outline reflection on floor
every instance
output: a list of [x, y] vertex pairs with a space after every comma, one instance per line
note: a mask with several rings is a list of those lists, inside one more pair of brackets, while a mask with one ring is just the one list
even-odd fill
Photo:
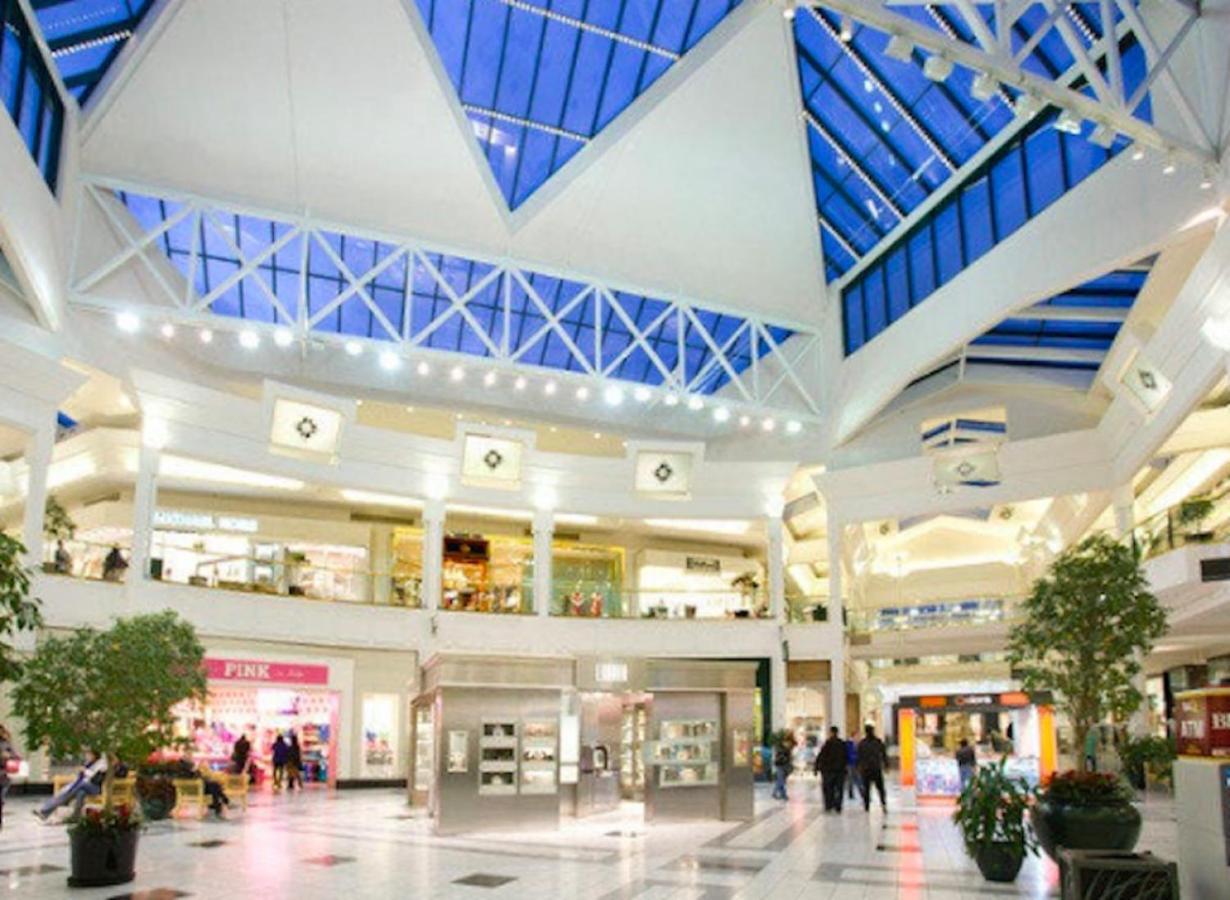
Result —
[[[32, 800], [10, 797], [0, 842], [0, 887], [15, 897], [133, 898], [330, 898], [576, 898], [580, 900], [786, 900], [866, 900], [1057, 896], [1055, 867], [1047, 860], [1030, 859], [1014, 886], [993, 886], [981, 880], [950, 821], [951, 805], [914, 805], [907, 794], [892, 791], [888, 817], [850, 805], [841, 816], [823, 814], [815, 784], [794, 784], [789, 804], [769, 800], [767, 788], [758, 788], [755, 820], [741, 824], [643, 825], [640, 806], [566, 825], [560, 832], [522, 832], [436, 838], [423, 818], [408, 817], [402, 792], [366, 791], [255, 798], [250, 810], [223, 821], [155, 823], [140, 842], [137, 882], [123, 888], [69, 891], [64, 880], [68, 863], [67, 838], [63, 828], [40, 825], [30, 814]], [[1175, 859], [1175, 829], [1172, 803], [1152, 798], [1143, 807], [1147, 823], [1140, 847]]]

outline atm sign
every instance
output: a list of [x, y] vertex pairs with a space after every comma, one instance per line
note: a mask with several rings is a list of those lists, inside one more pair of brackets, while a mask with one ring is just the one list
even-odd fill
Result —
[[1230, 691], [1214, 689], [1207, 691], [1197, 691], [1183, 694], [1179, 697], [1175, 708], [1178, 743], [1178, 751], [1181, 755], [1208, 757], [1230, 757]]

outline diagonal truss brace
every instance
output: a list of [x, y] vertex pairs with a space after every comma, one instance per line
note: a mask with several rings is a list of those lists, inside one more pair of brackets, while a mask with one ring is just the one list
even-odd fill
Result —
[[[70, 297], [75, 305], [104, 310], [132, 310], [166, 321], [221, 329], [288, 330], [300, 341], [338, 349], [357, 340], [406, 356], [440, 356], [514, 371], [627, 386], [630, 380], [618, 376], [622, 364], [638, 351], [648, 360], [654, 383], [646, 386], [677, 395], [696, 394], [737, 411], [811, 419], [820, 415], [818, 374], [821, 343], [817, 329], [791, 322], [773, 321], [754, 313], [695, 304], [679, 298], [603, 283], [584, 276], [428, 246], [402, 237], [370, 233], [329, 222], [247, 207], [98, 176], [82, 176], [77, 214], [79, 235], [90, 215], [95, 228], [107, 227], [115, 250], [101, 262], [82, 258], [82, 239], [75, 243]], [[278, 314], [276, 323], [215, 313], [214, 304], [242, 283], [256, 288]], [[247, 253], [219, 222], [235, 214], [281, 225], [278, 235]], [[207, 229], [239, 266], [224, 279], [199, 291], [195, 276], [207, 262], [201, 232]], [[402, 321], [396, 324], [372, 296], [372, 284], [402, 262], [405, 266]], [[383, 243], [388, 252], [365, 271], [354, 270], [329, 241], [338, 234]], [[152, 275], [159, 289], [142, 303], [108, 292], [107, 280], [131, 265]], [[297, 309], [289, 309], [289, 292], [271, 290], [263, 274], [280, 253], [295, 247], [297, 300]], [[481, 345], [482, 353], [431, 348], [427, 340], [454, 317], [460, 317]], [[312, 312], [308, 311], [310, 259], [315, 252], [338, 274], [336, 292]], [[116, 195], [121, 191], [178, 204], [165, 218], [143, 229]], [[374, 319], [372, 338], [358, 337], [330, 327], [327, 320], [345, 303], [359, 303]], [[457, 256], [489, 268], [460, 294], [432, 257]], [[421, 301], [411, 284], [426, 276], [436, 300], [446, 303], [427, 323], [411, 328], [411, 305]], [[529, 353], [550, 335], [556, 336], [579, 372], [528, 360]], [[535, 274], [564, 279], [578, 285], [576, 292], [554, 308], [533, 283]], [[514, 289], [524, 294], [527, 313], [544, 321], [514, 343], [510, 337]], [[618, 292], [653, 297], [664, 308], [642, 325], [617, 297]], [[161, 242], [181, 223], [188, 223], [181, 270], [168, 259]], [[499, 285], [498, 309], [486, 327], [468, 306], [495, 285]], [[730, 335], [719, 341], [704, 321], [717, 312], [740, 320]], [[607, 316], [625, 329], [627, 343], [617, 350], [603, 348]], [[686, 363], [685, 331], [699, 338], [706, 356], [698, 368]], [[676, 331], [670, 360], [658, 351], [661, 329], [673, 320]], [[578, 319], [594, 333], [593, 349], [587, 353], [572, 336]], [[719, 371], [726, 383], [717, 397], [703, 388]], [[792, 332], [789, 339], [778, 343], [772, 335], [780, 328]]]

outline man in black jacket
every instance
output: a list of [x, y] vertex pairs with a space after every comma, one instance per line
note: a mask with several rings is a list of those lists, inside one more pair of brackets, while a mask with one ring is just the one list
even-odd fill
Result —
[[887, 812], [884, 778], [884, 769], [887, 764], [887, 753], [884, 743], [875, 734], [874, 726], [867, 724], [865, 728], [865, 736], [858, 746], [857, 751], [856, 764], [862, 781], [861, 792], [865, 811], [869, 811], [873, 784], [878, 791], [883, 812]]
[[815, 772], [821, 777], [825, 811], [841, 812], [843, 800], [843, 790], [847, 764], [845, 743], [839, 736], [838, 726], [831, 726], [830, 734], [817, 755], [814, 765]]

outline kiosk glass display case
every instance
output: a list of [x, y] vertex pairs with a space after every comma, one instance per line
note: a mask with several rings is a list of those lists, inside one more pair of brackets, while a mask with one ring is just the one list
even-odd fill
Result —
[[480, 751], [478, 772], [479, 778], [478, 794], [517, 794], [517, 773], [518, 727], [516, 722], [502, 720], [498, 721], [483, 719], [479, 745]]
[[651, 763], [659, 767], [658, 785], [662, 788], [675, 788], [718, 785], [720, 775], [720, 755], [715, 746], [720, 736], [717, 720], [702, 719], [698, 720], [666, 720], [661, 723], [659, 738], [651, 747]]
[[520, 791], [527, 794], [550, 794], [556, 792], [557, 734], [556, 722], [549, 720], [527, 720], [523, 724], [520, 759]]

